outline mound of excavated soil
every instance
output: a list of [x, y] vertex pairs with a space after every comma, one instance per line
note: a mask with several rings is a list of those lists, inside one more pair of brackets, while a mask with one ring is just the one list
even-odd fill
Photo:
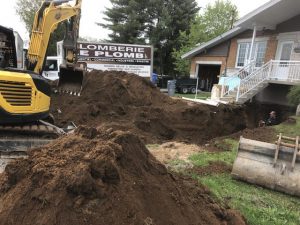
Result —
[[166, 168], [151, 155], [138, 137], [128, 132], [106, 130], [102, 127], [97, 130], [93, 128], [79, 127], [74, 134], [61, 138], [46, 146], [30, 151], [28, 159], [17, 161], [8, 166], [5, 171], [0, 177], [0, 217], [1, 225], [106, 225], [177, 225], [244, 224], [243, 219], [231, 210], [226, 210], [218, 206], [208, 195], [207, 190], [188, 179], [179, 179], [175, 176], [167, 172]]
[[72, 121], [79, 125], [89, 125], [93, 126], [104, 125], [122, 130], [129, 130], [140, 136], [141, 139], [148, 143], [157, 143], [168, 140], [186, 141], [195, 143], [199, 143], [213, 137], [230, 134], [246, 127], [245, 111], [239, 107], [212, 107], [188, 102], [178, 99], [173, 99], [160, 92], [150, 81], [132, 74], [128, 74], [124, 72], [92, 71], [87, 76], [87, 80], [82, 93], [81, 97], [54, 94], [52, 97], [51, 112], [56, 119], [57, 126], [63, 126]]
[[276, 135], [277, 135], [276, 130], [272, 127], [258, 127], [260, 128], [250, 129], [245, 129], [229, 136], [239, 139], [241, 137], [239, 136], [243, 136], [245, 138], [259, 141], [266, 142], [274, 143], [277, 140]]

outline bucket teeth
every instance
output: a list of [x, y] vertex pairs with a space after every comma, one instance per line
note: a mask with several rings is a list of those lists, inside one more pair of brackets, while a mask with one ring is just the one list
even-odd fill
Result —
[[76, 96], [80, 97], [81, 96], [81, 92], [80, 91], [68, 90], [59, 89], [58, 92], [60, 94], [66, 94], [74, 96]]

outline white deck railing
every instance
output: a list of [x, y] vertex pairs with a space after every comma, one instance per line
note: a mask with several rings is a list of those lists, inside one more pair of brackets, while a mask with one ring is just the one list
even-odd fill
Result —
[[275, 80], [289, 82], [300, 81], [300, 61], [287, 61], [271, 60], [272, 64], [271, 66], [269, 79], [271, 80]]
[[255, 64], [256, 62], [254, 60], [252, 61], [244, 67], [238, 70], [236, 73], [229, 77], [223, 77], [225, 78], [223, 81], [222, 86], [221, 97], [225, 97], [225, 96], [229, 95], [230, 91], [232, 91], [238, 87], [240, 83], [240, 81], [244, 79], [250, 75], [255, 71]]
[[272, 60], [265, 64], [257, 70], [253, 71], [250, 75], [240, 81], [240, 82], [236, 96], [236, 101], [238, 102], [240, 98], [244, 97], [251, 91], [256, 88], [261, 84], [265, 82], [277, 81], [280, 82], [287, 82], [290, 84], [296, 83], [300, 83], [300, 61], [286, 61]]
[[241, 81], [237, 92], [236, 99], [237, 103], [239, 99], [243, 97], [252, 90], [267, 80], [269, 76], [270, 72], [270, 66], [272, 63], [271, 61], [266, 64], [265, 64], [257, 70], [255, 71], [249, 76], [246, 79], [242, 80]]

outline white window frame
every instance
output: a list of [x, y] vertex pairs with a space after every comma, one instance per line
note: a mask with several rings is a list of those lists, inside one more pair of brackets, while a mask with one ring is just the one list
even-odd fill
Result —
[[237, 50], [236, 59], [235, 68], [243, 68], [245, 65], [247, 59], [246, 58], [248, 54], [249, 49], [250, 50], [247, 46], [245, 54], [244, 66], [238, 66], [239, 52], [240, 52], [241, 44], [248, 43], [252, 44], [250, 43], [252, 42], [240, 42], [239, 41]]
[[279, 41], [278, 42], [277, 49], [275, 58], [276, 60], [280, 60], [282, 51], [283, 44], [285, 43], [289, 43], [293, 45], [291, 56], [292, 56], [294, 47], [295, 47], [295, 41], [287, 40], [281, 40]]
[[[239, 68], [238, 69], [242, 68], [246, 65], [247, 58], [245, 58], [244, 65], [244, 66], [238, 66], [238, 61], [240, 49], [242, 43], [247, 43], [248, 45], [246, 49], [246, 51], [245, 56], [247, 57], [249, 53], [251, 46], [251, 39], [241, 39], [237, 41], [238, 46], [237, 51], [236, 57], [235, 68]], [[255, 52], [255, 58], [257, 53], [258, 47], [257, 43], [265, 43], [266, 45], [266, 50], [265, 55], [267, 51], [267, 44], [269, 39], [268, 37], [265, 37], [261, 38], [256, 38], [254, 43], [254, 47], [253, 51]]]

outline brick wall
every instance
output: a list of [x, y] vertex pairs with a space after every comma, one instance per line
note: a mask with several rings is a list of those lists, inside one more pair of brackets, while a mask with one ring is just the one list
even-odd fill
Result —
[[[264, 62], [266, 63], [272, 59], [275, 59], [277, 48], [278, 43], [277, 36], [278, 35], [270, 34], [266, 35], [262, 34], [258, 34], [257, 37], [268, 37], [269, 39], [267, 42], [267, 49], [265, 54], [265, 58]], [[243, 34], [243, 35], [237, 37], [232, 39], [231, 42], [231, 46], [229, 54], [228, 64], [228, 68], [235, 68], [236, 64], [237, 53], [238, 49], [238, 39], [241, 39], [252, 38], [251, 36]]]
[[270, 36], [270, 38], [267, 43], [267, 49], [266, 51], [264, 63], [266, 63], [270, 61], [271, 59], [275, 59], [277, 49], [278, 41], [276, 36], [274, 35], [272, 36]]
[[237, 39], [238, 38], [234, 38], [231, 40], [231, 44], [229, 54], [227, 66], [227, 68], [235, 68], [237, 53], [238, 46]]

